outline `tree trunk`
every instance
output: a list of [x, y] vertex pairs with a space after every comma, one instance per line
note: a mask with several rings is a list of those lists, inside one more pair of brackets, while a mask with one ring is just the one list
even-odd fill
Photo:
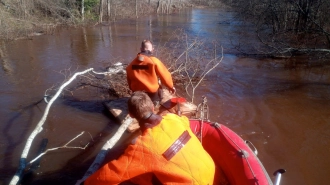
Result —
[[114, 13], [114, 22], [116, 19], [116, 14], [117, 16], [116, 12], [117, 8], [117, 4], [115, 4]]
[[81, 0], [81, 14], [83, 22], [84, 20], [84, 7], [85, 9], [84, 4], [84, 0]]
[[162, 0], [159, 0], [157, 3], [156, 13], [159, 13], [160, 5], [160, 1]]
[[99, 22], [102, 23], [103, 13], [103, 0], [100, 0], [99, 14]]
[[111, 0], [107, 0], [107, 13], [108, 21], [110, 21], [111, 11], [110, 13], [111, 9]]
[[20, 0], [21, 11], [23, 19], [27, 18], [26, 17], [27, 12], [26, 11], [27, 7], [26, 9], [26, 2], [24, 0]]
[[136, 18], [138, 18], [138, 0], [135, 0], [136, 7], [135, 8], [136, 14]]
[[170, 0], [168, 7], [168, 14], [172, 13], [170, 12], [171, 8], [172, 0]]

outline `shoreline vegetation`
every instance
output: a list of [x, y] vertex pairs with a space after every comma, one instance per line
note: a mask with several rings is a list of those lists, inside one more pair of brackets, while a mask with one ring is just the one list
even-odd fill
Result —
[[30, 39], [34, 36], [45, 34], [53, 34], [56, 28], [62, 26], [74, 27], [81, 26], [93, 26], [99, 24], [106, 24], [110, 22], [153, 14], [170, 14], [178, 12], [186, 8], [220, 8], [230, 10], [235, 12], [237, 18], [254, 26], [257, 41], [261, 43], [262, 47], [250, 46], [240, 43], [233, 43], [233, 47], [243, 56], [274, 58], [280, 59], [300, 55], [318, 56], [316, 59], [328, 60], [330, 51], [330, 18], [328, 15], [328, 7], [330, 7], [330, 1], [322, 0], [304, 0], [292, 1], [280, 0], [276, 1], [268, 0], [252, 0], [248, 1], [242, 0], [64, 0], [0, 0], [0, 40], [4, 41], [22, 39]]
[[153, 14], [170, 14], [178, 12], [185, 8], [198, 7], [220, 7], [221, 3], [215, 0], [209, 1], [203, 1], [197, 0], [193, 1], [189, 0], [181, 0], [177, 1], [173, 0], [132, 0], [128, 1], [112, 0], [72, 0], [64, 1], [42, 0], [26, 0], [24, 1], [0, 0], [0, 40], [7, 40], [28, 39], [34, 36], [45, 34], [52, 34], [57, 27], [64, 26], [74, 27], [79, 26], [93, 26], [99, 24], [117, 21], [122, 19], [131, 18], [139, 18], [137, 17]]

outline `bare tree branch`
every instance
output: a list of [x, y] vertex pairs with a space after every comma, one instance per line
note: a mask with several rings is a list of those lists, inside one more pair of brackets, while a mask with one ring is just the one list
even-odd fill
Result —
[[68, 146], [70, 143], [79, 137], [84, 133], [84, 131], [82, 132], [74, 138], [72, 139], [64, 145], [62, 146], [48, 149], [44, 152], [40, 154], [35, 158], [28, 163], [27, 165], [29, 165], [36, 161], [37, 160], [41, 157], [46, 154], [50, 151], [52, 151], [60, 149], [86, 149], [86, 147], [87, 147], [89, 143], [87, 144], [83, 147], [76, 147]]

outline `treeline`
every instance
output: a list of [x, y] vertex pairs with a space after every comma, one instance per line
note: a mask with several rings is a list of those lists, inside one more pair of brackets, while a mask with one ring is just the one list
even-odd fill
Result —
[[330, 18], [329, 14], [330, 0], [223, 0], [224, 3], [231, 6], [238, 14], [241, 18], [254, 23], [258, 37], [263, 44], [267, 46], [265, 52], [271, 54], [276, 53], [285, 56], [291, 55], [296, 52], [330, 52]]
[[[262, 51], [264, 55], [277, 56], [290, 56], [301, 52], [305, 53], [312, 52], [312, 53], [323, 52], [330, 53], [330, 18], [329, 14], [330, 0], [0, 0], [0, 39], [10, 39], [38, 34], [41, 32], [51, 33], [57, 25], [78, 25], [93, 24], [108, 21], [115, 21], [119, 19], [131, 17], [137, 17], [152, 13], [167, 14], [177, 12], [184, 8], [198, 6], [217, 7], [226, 5], [236, 12], [240, 19], [254, 24], [257, 37], [265, 47], [261, 48], [255, 48], [255, 51]], [[252, 54], [251, 50], [244, 50], [241, 43], [238, 43], [236, 48], [243, 53]]]
[[155, 13], [162, 14], [168, 14], [179, 11], [183, 8], [198, 5], [215, 6], [219, 5], [219, 0], [0, 0], [0, 39], [12, 39], [22, 36], [26, 37], [31, 35], [38, 34], [38, 32], [52, 32], [57, 25], [73, 25], [94, 24], [98, 22], [109, 21], [114, 21], [118, 19], [130, 17], [138, 17], [145, 14]]

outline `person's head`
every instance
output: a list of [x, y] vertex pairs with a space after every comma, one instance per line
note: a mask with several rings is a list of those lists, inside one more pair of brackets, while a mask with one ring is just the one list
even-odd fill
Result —
[[154, 49], [153, 46], [152, 42], [149, 40], [143, 40], [141, 44], [141, 49], [140, 47], [141, 51], [141, 52], [148, 51], [153, 52]]
[[139, 120], [143, 119], [149, 116], [153, 113], [154, 107], [153, 103], [149, 96], [144, 92], [140, 91], [135, 91], [129, 99], [128, 102], [128, 109], [130, 116]]

